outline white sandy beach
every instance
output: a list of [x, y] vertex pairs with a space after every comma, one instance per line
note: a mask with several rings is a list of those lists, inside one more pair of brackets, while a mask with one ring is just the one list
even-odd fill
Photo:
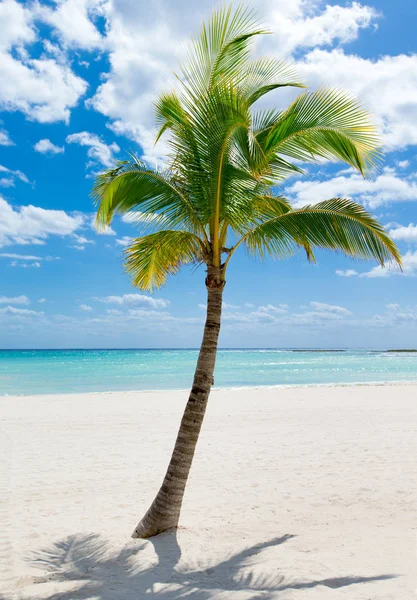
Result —
[[130, 540], [130, 534], [158, 489], [170, 455], [187, 394], [183, 392], [120, 393], [0, 398], [1, 572], [0, 599], [5, 600], [136, 600], [156, 596], [170, 600], [186, 598], [201, 600], [216, 598], [296, 600], [300, 599], [411, 600], [417, 588], [417, 385], [395, 385], [220, 391], [213, 392], [183, 505], [182, 524], [176, 535], [164, 535], [150, 541]]

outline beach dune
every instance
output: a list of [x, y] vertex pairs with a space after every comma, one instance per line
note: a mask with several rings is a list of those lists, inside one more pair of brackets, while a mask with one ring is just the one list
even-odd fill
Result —
[[213, 598], [302, 600], [352, 598], [356, 600], [411, 600], [417, 588], [416, 520], [417, 492], [417, 386], [413, 385], [364, 386], [225, 390], [213, 391], [184, 501], [180, 530], [149, 540], [130, 540], [131, 532], [155, 495], [165, 472], [187, 396], [186, 392], [134, 392], [0, 398], [0, 483], [1, 487], [0, 596], [1, 600], [138, 600], [146, 597], [207, 599]]

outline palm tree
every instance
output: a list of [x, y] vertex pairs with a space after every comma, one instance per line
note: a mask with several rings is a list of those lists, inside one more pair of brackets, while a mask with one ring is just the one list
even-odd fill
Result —
[[303, 92], [284, 110], [256, 109], [256, 102], [271, 91], [283, 87], [305, 87], [297, 81], [292, 66], [271, 58], [250, 59], [250, 46], [254, 38], [264, 33], [252, 11], [244, 8], [233, 9], [229, 7], [216, 11], [190, 47], [187, 64], [181, 67], [178, 92], [164, 93], [156, 103], [156, 117], [159, 127], [158, 139], [169, 131], [170, 160], [163, 168], [153, 169], [133, 156], [97, 178], [93, 192], [97, 206], [97, 225], [109, 225], [114, 214], [128, 214], [152, 227], [152, 232], [135, 239], [127, 249], [125, 266], [135, 286], [143, 290], [151, 290], [164, 284], [168, 275], [176, 273], [184, 263], [206, 264], [207, 312], [204, 333], [191, 391], [165, 478], [155, 500], [133, 533], [133, 537], [149, 537], [177, 526], [184, 492], [213, 380], [227, 267], [241, 245], [252, 255], [285, 258], [304, 248], [309, 261], [314, 261], [314, 248], [338, 250], [351, 257], [375, 260], [382, 265], [391, 260], [401, 264], [400, 254], [382, 226], [358, 204], [343, 198], [333, 198], [295, 210], [286, 199], [277, 193], [276, 188], [287, 176], [302, 173], [301, 163], [328, 160], [343, 161], [364, 175], [379, 159], [379, 141], [368, 114], [347, 93], [333, 89], [321, 89], [313, 93]]

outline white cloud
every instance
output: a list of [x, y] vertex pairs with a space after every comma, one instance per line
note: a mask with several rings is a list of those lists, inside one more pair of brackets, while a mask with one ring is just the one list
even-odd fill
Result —
[[12, 261], [10, 264], [11, 267], [26, 268], [40, 268], [41, 264], [40, 262], [36, 261], [37, 262], [26, 263], [18, 261]]
[[287, 312], [287, 310], [288, 306], [284, 304], [279, 304], [281, 305], [276, 306], [269, 304], [265, 306], [260, 306], [258, 307], [258, 311], [268, 313], [280, 313], [282, 314]]
[[[271, 6], [272, 28], [276, 36], [276, 41], [270, 43], [276, 43], [280, 55], [286, 55], [291, 53], [296, 49], [331, 45], [336, 41], [340, 43], [347, 43], [357, 38], [360, 29], [369, 27], [371, 23], [377, 16], [377, 12], [372, 7], [363, 5], [358, 2], [354, 2], [347, 6], [326, 6], [323, 12], [308, 17], [308, 4], [303, 2], [295, 2], [294, 10], [287, 9], [283, 14], [280, 6], [276, 7]], [[314, 2], [312, 7], [314, 10]]]
[[238, 305], [235, 305], [224, 302], [223, 303], [223, 308], [226, 309], [239, 309], [242, 308]]
[[0, 296], [0, 304], [21, 304], [26, 305], [30, 304], [30, 301], [28, 297], [24, 295], [19, 296], [15, 297], [10, 297]]
[[116, 239], [116, 244], [117, 244], [123, 247], [126, 247], [131, 244], [134, 238], [133, 238], [129, 236], [123, 236], [122, 238], [118, 239]]
[[367, 324], [379, 327], [388, 327], [393, 326], [396, 328], [399, 326], [409, 327], [417, 321], [417, 306], [402, 307], [398, 304], [390, 304], [386, 306], [387, 310], [384, 314], [375, 314]]
[[0, 164], [0, 173], [4, 173], [7, 175], [6, 178], [2, 179], [3, 183], [3, 187], [14, 187], [16, 179], [17, 179], [25, 183], [30, 183], [27, 177], [22, 171], [18, 170], [13, 170], [6, 167]]
[[95, 241], [87, 239], [85, 236], [74, 234], [73, 237], [76, 241], [77, 243], [82, 244], [95, 244]]
[[163, 308], [167, 307], [171, 303], [167, 300], [163, 299], [156, 299], [149, 296], [138, 294], [126, 294], [122, 296], [117, 296], [95, 297], [93, 299], [104, 303], [122, 305], [130, 306], [135, 305], [149, 306], [153, 308]]
[[91, 50], [102, 47], [103, 42], [103, 38], [94, 24], [93, 19], [102, 13], [108, 0], [60, 0], [53, 8], [45, 5], [36, 5], [36, 17], [49, 24], [56, 32], [64, 46], [86, 50]]
[[87, 239], [86, 237], [82, 235], [78, 235], [74, 233], [71, 238], [76, 242], [72, 247], [78, 250], [84, 250], [86, 244], [91, 244], [95, 245], [96, 242], [92, 240]]
[[79, 215], [72, 216], [61, 210], [49, 210], [30, 205], [15, 208], [4, 199], [0, 197], [0, 247], [15, 244], [27, 245], [28, 244], [44, 244], [46, 239], [51, 235], [66, 236], [72, 234], [83, 225], [84, 220], [83, 216]]
[[344, 277], [350, 277], [355, 276], [358, 274], [356, 270], [352, 269], [349, 269], [345, 270], [336, 270], [336, 274], [339, 276]]
[[375, 278], [388, 277], [394, 275], [412, 276], [417, 275], [417, 251], [412, 252], [410, 251], [402, 255], [403, 266], [402, 267], [402, 271], [394, 265], [394, 266], [385, 267], [377, 266], [372, 269], [368, 272], [362, 273], [359, 277], [371, 278]]
[[72, 72], [70, 65], [63, 55], [53, 58], [42, 55], [33, 59], [29, 54], [30, 45], [37, 40], [37, 32], [34, 24], [39, 3], [23, 3], [12, 0], [4, 0], [0, 5], [1, 36], [0, 43], [0, 108], [9, 111], [21, 111], [30, 119], [45, 123], [63, 120], [68, 122], [71, 108], [75, 106], [87, 88], [87, 83]]
[[398, 226], [394, 228], [389, 231], [390, 236], [395, 240], [416, 243], [417, 241], [417, 225], [411, 223], [407, 226]]
[[64, 152], [64, 147], [61, 147], [54, 144], [48, 139], [40, 139], [34, 146], [35, 151], [39, 152], [43, 154], [58, 154]]
[[128, 317], [132, 319], [149, 320], [154, 320], [159, 323], [163, 321], [173, 321], [177, 320], [169, 313], [164, 311], [149, 310], [143, 309], [130, 309], [128, 312]]
[[81, 304], [80, 306], [80, 310], [84, 311], [85, 312], [89, 312], [93, 310], [91, 306], [85, 304]]
[[17, 308], [10, 306], [8, 306], [4, 308], [0, 308], [0, 315], [17, 316], [21, 316], [25, 317], [32, 316], [43, 316], [44, 314], [43, 312], [39, 312], [27, 309], [23, 309]]
[[123, 314], [123, 312], [117, 309], [107, 309], [106, 312], [107, 314], [115, 316], [119, 316]]
[[89, 167], [95, 165], [97, 166], [97, 163], [106, 167], [113, 167], [115, 162], [114, 154], [120, 151], [119, 146], [115, 143], [108, 145], [103, 142], [98, 135], [84, 131], [78, 133], [67, 135], [66, 142], [70, 144], [73, 143], [88, 147], [87, 156], [91, 159], [87, 166]]
[[94, 232], [98, 235], [109, 235], [113, 236], [117, 233], [109, 226], [104, 227], [104, 229], [100, 228], [101, 229], [97, 228], [96, 223], [96, 217], [95, 215], [91, 218], [90, 225]]
[[28, 255], [21, 255], [13, 253], [0, 253], [0, 257], [21, 260], [42, 260], [42, 258], [38, 256]]
[[2, 110], [14, 111], [18, 110], [24, 113], [29, 119], [43, 123], [49, 123], [57, 121], [69, 122], [70, 109], [76, 106], [80, 97], [84, 94], [87, 88], [87, 83], [81, 78], [75, 75], [68, 66], [49, 58], [30, 59], [20, 60], [5, 52], [0, 52], [0, 79], [3, 83], [0, 87], [0, 106]]
[[0, 187], [8, 188], [10, 187], [14, 187], [15, 183], [14, 178], [10, 177], [2, 177], [4, 178], [0, 178]]
[[385, 149], [390, 150], [404, 148], [408, 145], [417, 143], [417, 95], [415, 91], [417, 86], [417, 55], [383, 56], [375, 60], [367, 59], [351, 54], [346, 54], [340, 49], [334, 49], [330, 51], [315, 49], [306, 56], [301, 64], [301, 71], [305, 76], [311, 86], [316, 87], [324, 83], [346, 89], [356, 95], [378, 120], [378, 125], [383, 134]]
[[349, 176], [339, 174], [332, 178], [323, 181], [317, 180], [297, 181], [285, 190], [293, 200], [296, 207], [336, 197], [350, 197], [368, 206], [373, 209], [383, 205], [396, 202], [417, 200], [417, 182], [411, 178], [399, 178], [394, 169], [385, 169], [383, 173], [373, 179], [364, 179], [358, 174], [354, 173]]
[[34, 42], [36, 38], [35, 30], [32, 24], [32, 16], [31, 11], [25, 8], [24, 4], [13, 0], [4, 0], [0, 5], [0, 21], [2, 24], [2, 34], [0, 40], [0, 49], [8, 49], [15, 45], [22, 45], [26, 43]]
[[[251, 327], [259, 325], [286, 327], [322, 327], [326, 325], [336, 324], [342, 321], [352, 314], [346, 308], [335, 305], [317, 302], [310, 302], [311, 311], [301, 306], [304, 311], [300, 312], [289, 313], [288, 310], [272, 305], [262, 306], [250, 312], [225, 312], [223, 318], [226, 324], [230, 322], [236, 324], [246, 327]], [[284, 306], [289, 307], [286, 305], [279, 305]]]
[[45, 303], [46, 301], [46, 299], [44, 298], [40, 298], [38, 301], [38, 303]]
[[13, 141], [11, 139], [7, 131], [5, 130], [0, 128], [0, 146], [13, 146], [15, 145]]
[[310, 304], [313, 309], [318, 312], [323, 312], [336, 314], [341, 315], [347, 315], [351, 314], [350, 311], [343, 307], [336, 305], [332, 305], [325, 303], [312, 301]]
[[410, 165], [410, 161], [408, 160], [402, 160], [395, 163], [397, 164], [399, 168], [404, 169], [408, 168]]

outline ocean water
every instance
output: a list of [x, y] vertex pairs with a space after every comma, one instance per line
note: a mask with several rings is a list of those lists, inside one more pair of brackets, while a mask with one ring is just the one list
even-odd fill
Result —
[[[0, 355], [0, 395], [13, 395], [136, 390], [185, 389], [190, 387], [198, 354], [198, 350], [27, 350], [11, 351], [1, 350]], [[215, 387], [280, 386], [385, 382], [417, 381], [417, 353], [400, 353], [366, 350], [330, 352], [260, 349], [234, 350], [220, 349], [218, 355], [215, 376]]]

